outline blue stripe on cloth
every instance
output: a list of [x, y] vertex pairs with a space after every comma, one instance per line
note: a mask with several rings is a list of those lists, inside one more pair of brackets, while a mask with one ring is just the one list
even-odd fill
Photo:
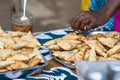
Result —
[[97, 30], [97, 28], [101, 29], [101, 31], [113, 31], [114, 25], [114, 17], [110, 18], [108, 22], [102, 26], [99, 26], [92, 29]]
[[88, 9], [93, 10], [98, 10], [102, 8], [106, 3], [108, 0], [90, 0], [90, 8]]
[[14, 79], [17, 80], [78, 80], [77, 75], [74, 74], [70, 69], [63, 67], [53, 67], [55, 68], [51, 68], [50, 71], [44, 70], [37, 76], [35, 77], [31, 77], [33, 76], [27, 75], [29, 76], [23, 79], [21, 78], [19, 79]]

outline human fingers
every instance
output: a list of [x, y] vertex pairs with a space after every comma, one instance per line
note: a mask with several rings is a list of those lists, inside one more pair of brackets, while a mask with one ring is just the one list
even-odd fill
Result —
[[87, 24], [86, 30], [90, 30], [91, 28], [95, 26], [94, 22], [90, 22], [88, 26]]
[[84, 30], [84, 27], [88, 25], [90, 21], [88, 18], [86, 18], [82, 20], [80, 26], [79, 24], [79, 29], [82, 30]]
[[83, 14], [83, 12], [80, 13], [72, 19], [71, 27], [74, 29], [78, 29], [79, 23], [80, 25], [81, 18], [84, 18], [80, 16], [84, 15]]

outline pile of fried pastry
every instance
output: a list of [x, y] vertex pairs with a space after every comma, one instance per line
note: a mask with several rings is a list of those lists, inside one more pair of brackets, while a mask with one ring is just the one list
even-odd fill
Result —
[[31, 33], [31, 32], [26, 33], [24, 32], [14, 32], [16, 31], [12, 32], [4, 32], [0, 27], [0, 72], [2, 72], [16, 70], [27, 68], [33, 67], [34, 66], [38, 66], [36, 65], [44, 63], [44, 60], [38, 49], [39, 49], [41, 45], [37, 40], [38, 39], [35, 39]]
[[70, 33], [66, 35], [61, 38], [54, 39], [47, 42], [42, 45], [46, 46], [50, 46], [49, 47], [51, 51], [53, 56], [56, 57], [61, 60], [65, 62], [66, 63], [68, 63], [74, 65], [74, 62], [78, 60], [94, 61], [101, 60], [113, 60], [120, 59], [120, 36], [118, 32], [110, 32], [106, 34], [104, 34], [100, 33], [92, 35], [85, 36], [81, 34], [77, 35], [74, 33]]

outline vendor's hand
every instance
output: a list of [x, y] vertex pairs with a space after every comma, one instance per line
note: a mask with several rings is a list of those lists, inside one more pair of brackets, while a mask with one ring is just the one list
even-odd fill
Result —
[[73, 30], [84, 30], [84, 28], [85, 26], [87, 30], [91, 29], [91, 28], [96, 26], [100, 26], [106, 23], [108, 19], [106, 15], [102, 12], [98, 11], [87, 11], [85, 12], [81, 12], [73, 18], [71, 26], [72, 26]]

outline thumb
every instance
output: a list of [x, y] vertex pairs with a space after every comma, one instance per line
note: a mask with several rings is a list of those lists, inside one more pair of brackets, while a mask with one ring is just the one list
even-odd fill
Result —
[[89, 25], [88, 24], [86, 29], [89, 30], [93, 27], [95, 26], [93, 22], [92, 21]]

